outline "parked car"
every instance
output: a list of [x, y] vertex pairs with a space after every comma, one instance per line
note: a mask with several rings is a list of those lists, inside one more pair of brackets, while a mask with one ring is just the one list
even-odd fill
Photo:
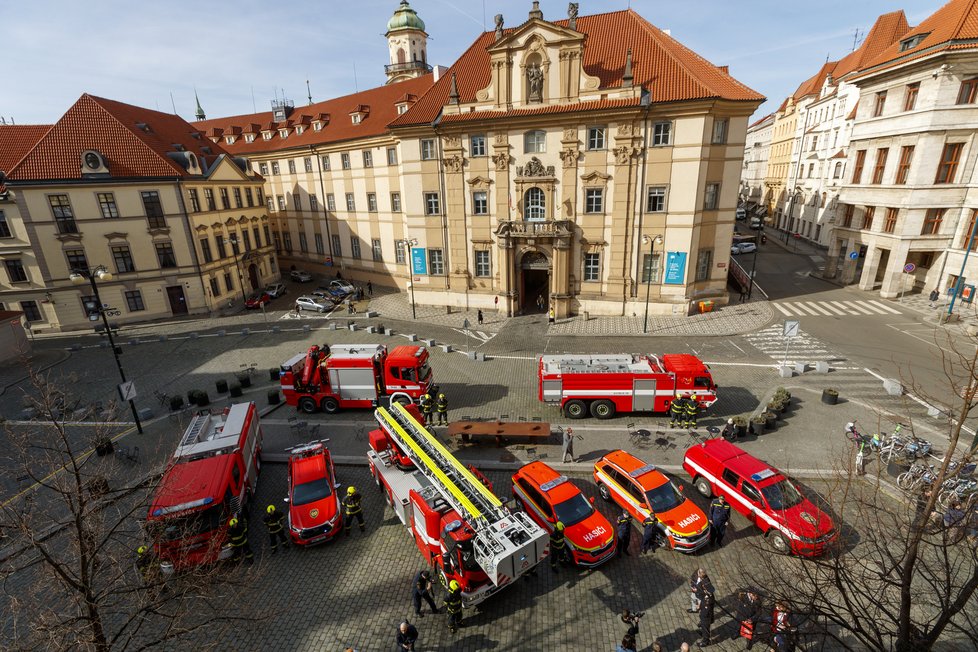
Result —
[[709, 523], [705, 513], [665, 476], [655, 465], [646, 463], [624, 450], [617, 450], [603, 456], [594, 464], [593, 477], [603, 499], [612, 501], [625, 510], [641, 524], [652, 512], [658, 521], [658, 526], [668, 547], [683, 553], [693, 553], [708, 543]]
[[313, 296], [301, 296], [296, 299], [295, 304], [300, 310], [308, 310], [323, 313], [333, 309], [334, 305], [331, 301], [324, 300]]
[[513, 495], [531, 518], [549, 532], [553, 532], [558, 521], [563, 523], [566, 541], [574, 563], [583, 567], [595, 567], [612, 558], [615, 550], [615, 532], [608, 519], [594, 509], [593, 505], [573, 482], [544, 463], [537, 461], [521, 467], [513, 477]]
[[723, 495], [733, 508], [764, 532], [774, 550], [783, 554], [793, 552], [802, 556], [818, 556], [837, 538], [838, 533], [830, 516], [816, 506], [783, 474], [768, 464], [750, 455], [735, 445], [720, 438], [715, 438], [687, 449], [682, 467], [690, 475], [698, 492], [707, 497]]
[[759, 230], [763, 228], [763, 222], [761, 218], [755, 217], [750, 219], [750, 225], [749, 225], [751, 229]]
[[757, 245], [752, 242], [742, 242], [731, 246], [731, 254], [736, 255], [744, 253], [751, 253], [757, 251]]
[[313, 280], [313, 276], [309, 273], [302, 270], [292, 270], [290, 273], [290, 277], [293, 281], [302, 282], [309, 282]]
[[735, 220], [740, 221], [746, 220], [747, 216], [747, 211], [743, 208], [737, 208], [735, 212]]
[[276, 283], [270, 285], [265, 288], [264, 292], [268, 294], [271, 298], [276, 298], [287, 294], [287, 289], [284, 283]]
[[246, 299], [245, 303], [245, 307], [249, 309], [257, 309], [271, 301], [272, 297], [265, 291], [261, 291], [253, 294]]
[[330, 453], [323, 440], [292, 448], [288, 461], [288, 497], [285, 501], [289, 503], [287, 522], [290, 538], [293, 543], [300, 546], [306, 546], [324, 542], [334, 538], [342, 529], [342, 512], [340, 508], [340, 499], [336, 491], [340, 486], [335, 477], [335, 473]]
[[335, 279], [329, 282], [329, 290], [337, 292], [342, 292], [343, 296], [354, 292], [356, 288], [350, 283], [339, 279]]

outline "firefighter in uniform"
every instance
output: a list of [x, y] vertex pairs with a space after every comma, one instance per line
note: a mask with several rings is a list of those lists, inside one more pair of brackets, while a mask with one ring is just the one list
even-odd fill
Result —
[[687, 423], [686, 427], [695, 429], [697, 426], [697, 418], [699, 411], [699, 404], [694, 393], [686, 402]]
[[149, 585], [156, 579], [155, 576], [153, 560], [146, 545], [142, 545], [137, 548], [137, 554], [136, 567], [140, 574], [144, 584]]
[[564, 532], [564, 526], [562, 522], [558, 521], [553, 532], [550, 535], [550, 565], [553, 571], [558, 573], [558, 562], [566, 560], [567, 550], [567, 545]]
[[457, 628], [461, 626], [462, 610], [462, 603], [461, 590], [457, 581], [453, 579], [449, 584], [449, 591], [444, 602], [448, 613], [449, 623], [449, 628], [452, 633], [456, 632]]
[[273, 555], [276, 553], [280, 543], [284, 548], [287, 544], [287, 540], [284, 531], [284, 514], [278, 511], [274, 505], [268, 505], [264, 518], [264, 522], [268, 530], [270, 547]]
[[426, 425], [431, 425], [431, 416], [433, 407], [433, 403], [430, 394], [426, 393], [419, 400], [420, 409], [424, 418]]
[[631, 517], [627, 510], [623, 509], [617, 520], [618, 547], [617, 552], [619, 554], [630, 555], [628, 548], [630, 543], [631, 531]]
[[352, 527], [354, 518], [356, 518], [361, 532], [365, 532], [365, 527], [361, 504], [362, 498], [354, 486], [349, 486], [347, 490], [347, 494], [342, 501], [345, 512], [344, 534], [349, 537]]
[[247, 525], [243, 517], [242, 519], [236, 517], [229, 519], [227, 533], [232, 552], [231, 560], [239, 560], [243, 558], [250, 563], [253, 563], [253, 553], [248, 542], [247, 531]]
[[448, 400], [444, 393], [439, 393], [437, 397], [436, 406], [438, 417], [438, 424], [441, 425], [444, 423], [446, 426], [448, 422], [447, 414], [448, 406]]
[[642, 521], [643, 529], [643, 537], [641, 549], [642, 555], [651, 550], [654, 555], [655, 549], [659, 547], [659, 533], [658, 520], [654, 512], [652, 512]]
[[685, 406], [682, 398], [678, 396], [675, 396], [670, 405], [669, 411], [670, 415], [670, 428], [680, 427], [685, 417]]

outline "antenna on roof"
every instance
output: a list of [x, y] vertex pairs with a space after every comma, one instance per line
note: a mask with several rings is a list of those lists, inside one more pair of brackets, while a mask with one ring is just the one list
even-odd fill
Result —
[[254, 88], [252, 84], [251, 87], [251, 95], [253, 103], [253, 112], [257, 114], [257, 109], [254, 92]]
[[355, 87], [355, 92], [359, 92], [357, 77], [356, 66], [355, 60], [353, 63], [353, 68]]
[[174, 116], [175, 115], [177, 114], [176, 108], [175, 107], [175, 103], [172, 91], [169, 92], [169, 93], [171, 101], [171, 105]]
[[865, 31], [860, 35], [860, 31], [857, 27], [854, 31], [854, 36], [852, 50], [853, 52], [857, 48], [861, 39], [865, 37]]
[[313, 103], [311, 93], [309, 80], [307, 78], [306, 82], [307, 88], [307, 92], [308, 104], [310, 105]]

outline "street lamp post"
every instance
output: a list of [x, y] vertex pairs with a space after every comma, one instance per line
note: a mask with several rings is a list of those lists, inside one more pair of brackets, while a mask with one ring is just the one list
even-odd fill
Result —
[[405, 247], [405, 253], [407, 262], [409, 269], [409, 278], [411, 279], [408, 283], [411, 296], [412, 318], [416, 320], [416, 309], [414, 289], [413, 264], [411, 247], [418, 245], [418, 239], [405, 239], [400, 241], [401, 246]]
[[[101, 318], [114, 358], [122, 383], [127, 382], [119, 355], [119, 351], [116, 347], [105, 309], [101, 300], [96, 280], [108, 281], [112, 279], [112, 275], [104, 266], [100, 265], [90, 270], [72, 270], [68, 280], [77, 285], [83, 284], [87, 279], [91, 287], [96, 305], [96, 309]], [[134, 401], [130, 399], [129, 403], [137, 430], [142, 435], [143, 430]]]
[[243, 302], [247, 302], [247, 295], [245, 289], [245, 280], [241, 264], [244, 260], [244, 256], [251, 252], [245, 252], [244, 255], [239, 255], [236, 250], [238, 247], [238, 242], [236, 234], [231, 234], [229, 239], [232, 244], [236, 269], [239, 279], [239, 283], [242, 294]]
[[663, 240], [661, 235], [652, 236], [644, 235], [642, 237], [643, 244], [649, 244], [649, 268], [647, 271], [647, 290], [644, 321], [643, 324], [643, 333], [648, 333], [647, 328], [650, 294], [652, 274], [652, 270], [654, 247], [655, 243], [662, 244]]
[[[759, 252], [759, 241], [755, 245], [752, 267], [747, 295], [747, 299], [750, 300], [751, 299], [756, 269], [758, 250]], [[763, 226], [760, 232], [763, 233]]]

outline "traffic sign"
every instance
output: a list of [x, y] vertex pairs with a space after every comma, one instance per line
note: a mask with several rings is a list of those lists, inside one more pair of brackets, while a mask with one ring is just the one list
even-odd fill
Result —
[[908, 263], [904, 266], [903, 271], [908, 274], [909, 274], [915, 271], [916, 267], [916, 265], [912, 263]]
[[788, 338], [795, 337], [799, 335], [800, 327], [800, 322], [796, 320], [785, 320], [783, 324], [783, 337]]
[[855, 251], [848, 253], [848, 257], [852, 260], [856, 260], [859, 256], [858, 252]]
[[133, 381], [126, 381], [118, 385], [118, 391], [120, 396], [123, 401], [129, 401], [134, 400], [137, 396], [137, 392]]

